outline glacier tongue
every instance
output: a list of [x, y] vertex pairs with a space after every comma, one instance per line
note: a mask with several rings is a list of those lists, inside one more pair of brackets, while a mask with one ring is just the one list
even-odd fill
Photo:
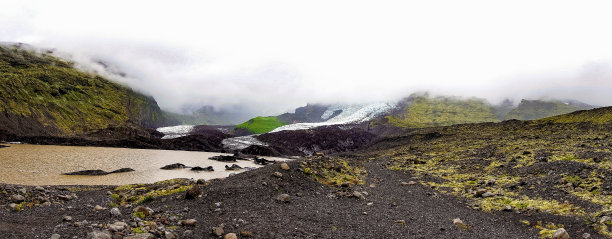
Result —
[[387, 112], [395, 107], [395, 104], [387, 103], [372, 103], [374, 104], [339, 106], [332, 106], [322, 116], [323, 119], [329, 118], [335, 110], [342, 110], [342, 113], [333, 118], [323, 122], [315, 123], [299, 123], [286, 125], [275, 129], [271, 133], [276, 132], [290, 130], [298, 130], [314, 128], [320, 126], [344, 124], [359, 123], [370, 120]]
[[161, 138], [164, 139], [171, 139], [186, 136], [193, 130], [195, 126], [193, 125], [177, 125], [179, 126], [174, 126], [157, 128], [157, 130], [165, 135]]

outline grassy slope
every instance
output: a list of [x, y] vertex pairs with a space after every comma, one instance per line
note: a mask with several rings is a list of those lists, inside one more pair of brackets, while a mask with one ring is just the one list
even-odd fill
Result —
[[398, 127], [408, 127], [413, 128], [439, 126], [446, 126], [455, 124], [485, 122], [497, 122], [499, 121], [490, 108], [484, 101], [476, 99], [459, 100], [443, 97], [432, 98], [426, 97], [414, 97], [412, 103], [407, 105], [399, 115], [385, 116], [391, 124]]
[[70, 63], [46, 54], [41, 55], [18, 48], [6, 47], [0, 47], [0, 94], [2, 101], [0, 101], [0, 111], [18, 117], [33, 118], [46, 127], [58, 129], [68, 135], [76, 134], [92, 130], [105, 128], [110, 125], [120, 125], [130, 122], [150, 127], [156, 127], [166, 120], [166, 116], [159, 108], [154, 99], [135, 92], [131, 89], [97, 76], [74, 69]]
[[580, 107], [565, 104], [560, 102], [553, 101], [531, 100], [522, 100], [518, 107], [510, 111], [505, 117], [506, 120], [512, 119], [525, 120], [533, 120], [540, 119], [552, 116], [564, 114], [576, 111], [581, 109]]
[[281, 126], [285, 125], [285, 123], [280, 121], [277, 117], [273, 116], [265, 117], [260, 116], [249, 120], [243, 123], [235, 126], [238, 129], [245, 129], [252, 133], [256, 134], [260, 134], [269, 132]]

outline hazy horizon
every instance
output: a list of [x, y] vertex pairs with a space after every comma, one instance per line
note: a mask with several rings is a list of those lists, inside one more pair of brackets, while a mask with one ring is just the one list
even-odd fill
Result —
[[59, 53], [93, 69], [100, 69], [94, 62], [103, 61], [126, 75], [115, 79], [155, 98], [162, 109], [174, 112], [185, 112], [207, 105], [226, 110], [239, 109], [262, 115], [273, 115], [288, 112], [307, 103], [357, 103], [395, 101], [416, 92], [430, 92], [437, 95], [484, 98], [495, 105], [508, 97], [517, 103], [522, 99], [573, 99], [600, 106], [612, 106], [612, 34], [605, 31], [612, 17], [606, 12], [606, 1], [594, 1], [569, 3], [561, 1], [514, 1], [510, 3], [483, 1], [430, 1], [426, 2], [382, 1], [373, 4], [363, 1], [319, 1], [299, 2], [277, 1], [229, 1], [217, 2], [185, 1], [180, 4], [152, 1], [103, 1], [92, 2], [70, 1], [29, 1], [5, 3], [0, 12], [0, 42], [22, 42], [36, 47], [56, 49]]

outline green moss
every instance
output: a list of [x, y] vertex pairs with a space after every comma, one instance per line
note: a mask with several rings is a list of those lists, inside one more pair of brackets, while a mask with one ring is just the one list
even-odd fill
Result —
[[512, 119], [525, 120], [534, 120], [559, 115], [570, 113], [576, 111], [581, 110], [582, 108], [575, 106], [556, 101], [529, 100], [522, 100], [518, 107], [510, 111], [505, 117], [506, 120]]
[[310, 175], [318, 181], [329, 186], [340, 186], [346, 183], [351, 184], [363, 184], [365, 183], [364, 179], [367, 173], [367, 172], [363, 166], [353, 165], [346, 159], [330, 158], [326, 158], [324, 159], [319, 159], [311, 161], [309, 167], [302, 165], [303, 172]]
[[269, 132], [281, 126], [286, 125], [286, 123], [280, 121], [277, 117], [273, 116], [267, 117], [263, 117], [259, 116], [236, 126], [237, 129], [245, 129], [252, 133], [256, 134], [260, 134]]
[[139, 211], [138, 212], [134, 212], [133, 215], [135, 218], [139, 218], [144, 219], [146, 216], [143, 212]]

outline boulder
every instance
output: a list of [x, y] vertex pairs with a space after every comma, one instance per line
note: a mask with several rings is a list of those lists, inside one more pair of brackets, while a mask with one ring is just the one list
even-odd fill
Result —
[[236, 164], [232, 164], [231, 166], [225, 165], [225, 169], [231, 171], [235, 170], [242, 169], [242, 167]]
[[161, 167], [161, 169], [165, 170], [180, 169], [186, 168], [188, 167], [183, 164], [179, 163], [174, 163], [176, 164], [172, 164]]
[[119, 221], [109, 225], [109, 229], [111, 229], [111, 231], [122, 231], [128, 227], [128, 225], [124, 222], [119, 222]]
[[467, 229], [468, 227], [468, 225], [464, 223], [461, 219], [457, 218], [456, 218], [454, 219], [453, 220], [453, 224], [458, 227], [462, 229]]
[[192, 219], [186, 219], [188, 220], [184, 220], [182, 223], [183, 226], [191, 226], [191, 227], [196, 225], [197, 221], [198, 220]]
[[238, 239], [236, 234], [234, 233], [229, 233], [225, 235], [224, 239]]
[[190, 169], [193, 171], [207, 171], [211, 172], [215, 170], [214, 169], [212, 166], [205, 167], [201, 167], [197, 166]]
[[153, 214], [154, 212], [153, 210], [147, 207], [139, 206], [137, 207], [132, 211], [136, 212], [140, 212], [144, 214], [145, 216], [149, 216]]
[[274, 176], [278, 178], [282, 178], [283, 174], [279, 172], [274, 172], [273, 175]]
[[21, 195], [17, 194], [15, 194], [11, 196], [11, 202], [16, 203], [20, 203], [25, 201], [25, 197]]
[[211, 232], [213, 236], [215, 236], [219, 237], [223, 235], [224, 231], [223, 227], [221, 226], [217, 226], [219, 227], [212, 227], [212, 232]]
[[120, 209], [119, 209], [116, 207], [115, 207], [110, 210], [110, 214], [115, 217], [118, 217], [122, 215]]
[[284, 163], [281, 163], [280, 168], [281, 166], [281, 169], [286, 171], [290, 170], [290, 166], [286, 163], [282, 162]]
[[200, 188], [198, 184], [195, 184], [187, 190], [186, 190], [184, 199], [195, 199], [199, 196], [201, 192], [200, 193]]

